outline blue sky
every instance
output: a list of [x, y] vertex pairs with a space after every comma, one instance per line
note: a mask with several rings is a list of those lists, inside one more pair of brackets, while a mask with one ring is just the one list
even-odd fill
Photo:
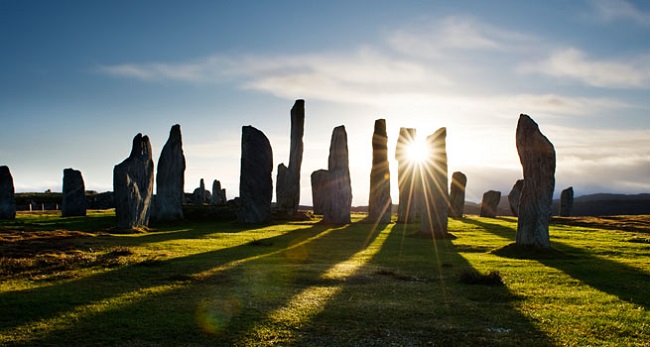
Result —
[[[600, 192], [629, 193], [650, 192], [650, 1], [196, 1], [0, 1], [0, 165], [9, 165], [17, 191], [61, 190], [63, 168], [81, 169], [88, 189], [101, 191], [112, 190], [112, 168], [129, 154], [132, 137], [139, 132], [151, 136], [156, 162], [173, 124], [181, 124], [187, 163], [185, 191], [192, 191], [202, 179], [220, 179], [230, 199], [238, 194], [241, 125], [253, 125], [265, 133], [273, 146], [275, 166], [289, 159], [290, 109], [295, 99], [306, 99], [305, 152], [302, 170], [302, 203], [311, 204], [310, 172], [326, 167], [331, 130], [344, 124], [348, 132], [354, 205], [367, 204], [371, 156], [371, 142], [374, 119], [386, 118], [389, 138], [389, 157], [393, 157], [399, 127], [415, 127], [423, 138], [443, 126], [448, 130], [449, 173], [462, 170], [468, 177], [467, 199], [479, 202], [483, 192], [493, 188], [506, 194], [521, 174], [514, 138], [519, 113], [529, 114], [555, 146], [557, 154], [556, 193], [571, 185], [578, 195]], [[397, 201], [396, 165], [393, 161], [393, 200]]]

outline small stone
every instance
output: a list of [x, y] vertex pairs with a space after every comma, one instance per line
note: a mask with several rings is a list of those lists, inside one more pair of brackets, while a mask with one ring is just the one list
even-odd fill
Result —
[[76, 216], [86, 216], [86, 204], [84, 180], [80, 171], [69, 168], [64, 170], [63, 175], [63, 184], [62, 188], [63, 192], [61, 211], [63, 217]]
[[500, 201], [501, 195], [500, 191], [489, 190], [483, 194], [480, 213], [480, 217], [486, 217], [495, 218], [498, 213], [498, 206]]
[[15, 219], [16, 214], [15, 193], [13, 178], [9, 169], [7, 166], [0, 166], [0, 219]]
[[522, 188], [523, 188], [524, 180], [520, 179], [516, 181], [508, 195], [508, 200], [510, 209], [514, 217], [518, 217], [519, 202]]
[[465, 189], [467, 181], [466, 175], [459, 171], [452, 174], [452, 180], [450, 188], [450, 208], [449, 213], [451, 217], [463, 218], [464, 207], [465, 203]]
[[267, 137], [259, 130], [251, 126], [244, 126], [242, 129], [240, 185], [239, 189], [241, 201], [241, 206], [238, 218], [240, 222], [249, 223], [267, 223], [271, 221], [271, 203], [273, 192], [272, 178], [273, 160], [272, 147]]

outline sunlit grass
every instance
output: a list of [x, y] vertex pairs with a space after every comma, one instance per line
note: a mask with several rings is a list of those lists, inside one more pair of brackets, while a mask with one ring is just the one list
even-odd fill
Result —
[[[64, 246], [54, 247], [62, 240], [49, 240], [51, 267], [28, 273], [4, 273], [0, 288], [0, 344], [47, 345], [340, 345], [465, 345], [524, 346], [573, 345], [643, 346], [650, 338], [650, 278], [650, 250], [647, 243], [632, 241], [648, 237], [645, 233], [558, 224], [550, 226], [554, 253], [525, 256], [509, 253], [516, 228], [516, 218], [469, 218], [449, 220], [449, 230], [457, 239], [435, 241], [410, 237], [419, 225], [373, 225], [358, 223], [364, 216], [353, 216], [353, 224], [334, 228], [314, 222], [300, 222], [253, 228], [227, 222], [206, 222], [156, 226], [154, 232], [130, 235], [109, 234], [113, 214], [93, 213], [88, 217], [69, 222], [56, 216], [19, 216], [18, 220], [0, 222], [0, 230], [6, 237], [0, 250], [15, 252], [33, 244], [22, 242], [19, 247], [10, 240], [12, 230], [35, 233], [50, 230], [65, 230], [71, 237]], [[460, 283], [461, 276], [471, 270], [483, 274], [499, 271], [505, 286]], [[2, 270], [12, 265], [3, 257]], [[91, 228], [105, 225], [98, 234]]]

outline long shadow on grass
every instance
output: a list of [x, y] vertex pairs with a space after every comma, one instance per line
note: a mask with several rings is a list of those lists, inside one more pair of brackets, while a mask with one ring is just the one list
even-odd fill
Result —
[[[145, 269], [130, 267], [59, 286], [56, 290], [44, 288], [21, 294], [36, 298], [45, 309], [39, 312], [37, 318], [18, 315], [26, 300], [19, 304], [10, 305], [7, 316], [16, 315], [23, 318], [18, 322], [2, 323], [9, 328], [72, 310], [81, 305], [111, 298], [127, 292], [167, 284], [175, 286], [123, 305], [86, 315], [72, 326], [64, 326], [34, 339], [31, 343], [75, 343], [75, 337], [84, 336], [84, 343], [123, 344], [134, 341], [146, 344], [209, 344], [234, 345], [250, 334], [264, 318], [285, 305], [295, 291], [319, 281], [325, 271], [367, 246], [376, 235], [354, 225], [333, 229], [329, 226], [317, 224], [310, 228], [291, 231], [277, 237], [261, 239], [242, 246], [197, 254], [165, 261]], [[50, 313], [53, 297], [68, 291], [72, 291], [65, 295], [66, 304]], [[3, 306], [20, 298], [15, 295], [2, 297]], [[81, 302], [73, 300], [82, 291], [90, 291]], [[119, 289], [112, 285], [107, 289], [101, 288], [114, 281], [120, 282]]]
[[518, 300], [505, 286], [470, 285], [459, 283], [460, 274], [476, 271], [466, 259], [460, 255], [451, 240], [431, 240], [408, 237], [418, 228], [413, 225], [394, 225], [383, 232], [388, 234], [380, 250], [364, 265], [343, 281], [330, 284], [341, 288], [314, 317], [301, 328], [300, 338], [291, 342], [294, 346], [311, 345], [345, 346], [350, 345], [399, 345], [403, 346], [432, 345], [552, 346], [553, 342], [545, 335], [536, 329], [528, 319], [513, 307], [512, 302]]
[[[554, 241], [551, 234], [552, 250], [548, 251], [535, 252], [517, 247], [513, 244], [493, 252], [497, 255], [511, 258], [534, 259], [547, 266], [555, 268], [584, 283], [596, 289], [616, 296], [620, 299], [636, 305], [642, 305], [646, 310], [650, 308], [650, 297], [647, 293], [650, 288], [650, 274], [643, 271], [615, 261], [595, 256], [586, 249], [576, 247], [560, 242]], [[514, 241], [516, 232], [514, 228], [472, 219], [469, 223], [482, 226], [485, 231], [503, 237], [507, 237]]]
[[[302, 228], [289, 231], [281, 235], [269, 238], [260, 235], [256, 242], [271, 246], [267, 247], [252, 246], [248, 243], [242, 245], [194, 255], [166, 260], [152, 261], [136, 264], [54, 285], [0, 294], [0, 328], [0, 332], [38, 321], [56, 317], [61, 314], [73, 312], [76, 308], [114, 298], [124, 294], [171, 283], [183, 277], [247, 258], [259, 256], [286, 248], [292, 243], [303, 241], [327, 231], [328, 226], [314, 225], [312, 227]], [[229, 232], [246, 230], [245, 226], [228, 229]], [[218, 226], [211, 224], [213, 233], [218, 231]], [[187, 233], [197, 236], [191, 228]], [[175, 233], [176, 238], [181, 237], [182, 233]], [[171, 237], [167, 234], [164, 239]], [[161, 241], [160, 237], [155, 240]]]

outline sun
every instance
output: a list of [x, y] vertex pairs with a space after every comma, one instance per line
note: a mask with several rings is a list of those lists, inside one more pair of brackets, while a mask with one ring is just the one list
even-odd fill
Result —
[[425, 142], [421, 140], [415, 140], [407, 146], [406, 153], [407, 151], [407, 157], [410, 162], [417, 163], [421, 163], [427, 160], [429, 156], [429, 150], [427, 147]]

